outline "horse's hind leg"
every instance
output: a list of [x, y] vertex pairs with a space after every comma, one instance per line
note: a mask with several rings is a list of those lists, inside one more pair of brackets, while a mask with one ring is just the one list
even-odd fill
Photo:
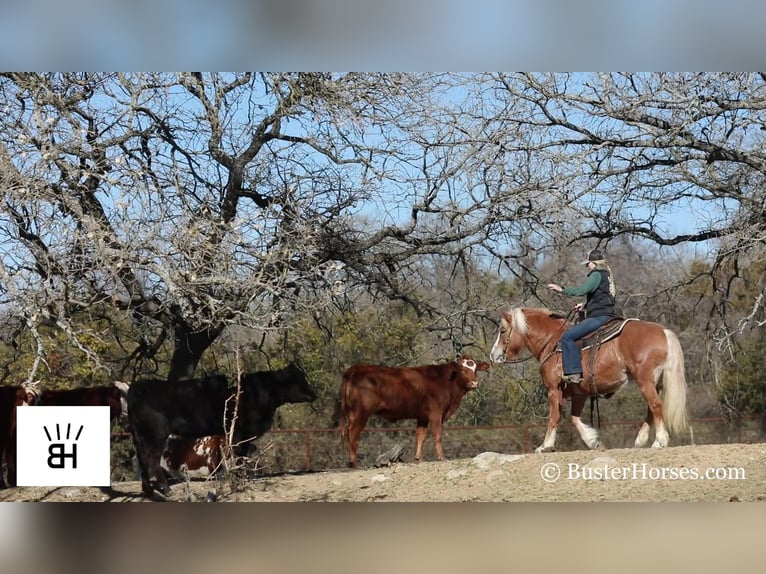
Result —
[[649, 438], [652, 422], [653, 424], [653, 415], [651, 409], [647, 409], [647, 413], [645, 421], [640, 428], [636, 437], [634, 444], [635, 448], [641, 448], [645, 446]]
[[581, 421], [580, 417], [586, 401], [586, 395], [582, 394], [575, 394], [572, 398], [572, 412], [571, 417], [572, 423], [579, 433], [581, 438], [590, 449], [598, 449], [601, 445], [599, 438], [598, 431], [594, 428]]
[[638, 380], [639, 389], [648, 406], [648, 411], [646, 421], [639, 431], [636, 441], [638, 447], [639, 439], [643, 439], [643, 444], [645, 444], [649, 431], [649, 425], [653, 419], [655, 430], [655, 440], [651, 447], [658, 448], [666, 447], [669, 442], [669, 436], [664, 424], [662, 409], [662, 403], [655, 385], [656, 377], [653, 372], [650, 376], [644, 376]]
[[664, 424], [664, 420], [661, 418], [658, 420], [655, 416], [655, 440], [652, 445], [652, 448], [663, 448], [668, 446], [669, 442], [669, 435], [666, 428]]

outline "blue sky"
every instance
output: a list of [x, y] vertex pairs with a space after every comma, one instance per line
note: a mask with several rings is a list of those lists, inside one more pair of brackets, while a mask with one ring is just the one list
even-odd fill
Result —
[[200, 0], [77, 0], [0, 0], [4, 18], [0, 21], [0, 63], [4, 69], [156, 70], [161, 69], [335, 69], [406, 71], [517, 69], [561, 71], [576, 69], [689, 70], [758, 69], [766, 46], [766, 36], [762, 32], [766, 5], [755, 0], [731, 0], [727, 3], [686, 0], [421, 0], [414, 2], [396, 0], [223, 0], [216, 3]]

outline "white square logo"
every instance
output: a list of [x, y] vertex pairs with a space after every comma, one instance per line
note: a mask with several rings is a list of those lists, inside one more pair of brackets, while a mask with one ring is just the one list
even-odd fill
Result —
[[23, 406], [16, 409], [17, 425], [17, 485], [22, 486], [110, 486], [110, 408], [106, 406]]

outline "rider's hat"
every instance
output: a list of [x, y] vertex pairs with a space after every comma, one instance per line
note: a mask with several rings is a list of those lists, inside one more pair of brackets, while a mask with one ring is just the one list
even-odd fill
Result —
[[604, 258], [602, 253], [600, 250], [594, 249], [588, 253], [587, 259], [583, 260], [581, 264], [586, 265], [591, 262], [603, 260]]

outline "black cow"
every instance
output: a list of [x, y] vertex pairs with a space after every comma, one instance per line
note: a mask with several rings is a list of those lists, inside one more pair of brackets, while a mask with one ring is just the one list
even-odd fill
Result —
[[317, 396], [306, 380], [305, 373], [293, 364], [281, 370], [249, 373], [242, 377], [239, 407], [235, 413], [233, 408], [236, 388], [229, 389], [226, 377], [219, 375], [198, 379], [174, 382], [155, 380], [143, 380], [132, 383], [128, 395], [128, 416], [139, 465], [143, 492], [149, 497], [155, 489], [167, 496], [170, 491], [166, 477], [161, 469], [160, 462], [169, 434], [190, 438], [224, 434], [236, 414], [233, 440], [235, 454], [241, 456], [247, 452], [249, 441], [257, 439], [270, 429], [277, 408], [286, 403], [312, 402]]

